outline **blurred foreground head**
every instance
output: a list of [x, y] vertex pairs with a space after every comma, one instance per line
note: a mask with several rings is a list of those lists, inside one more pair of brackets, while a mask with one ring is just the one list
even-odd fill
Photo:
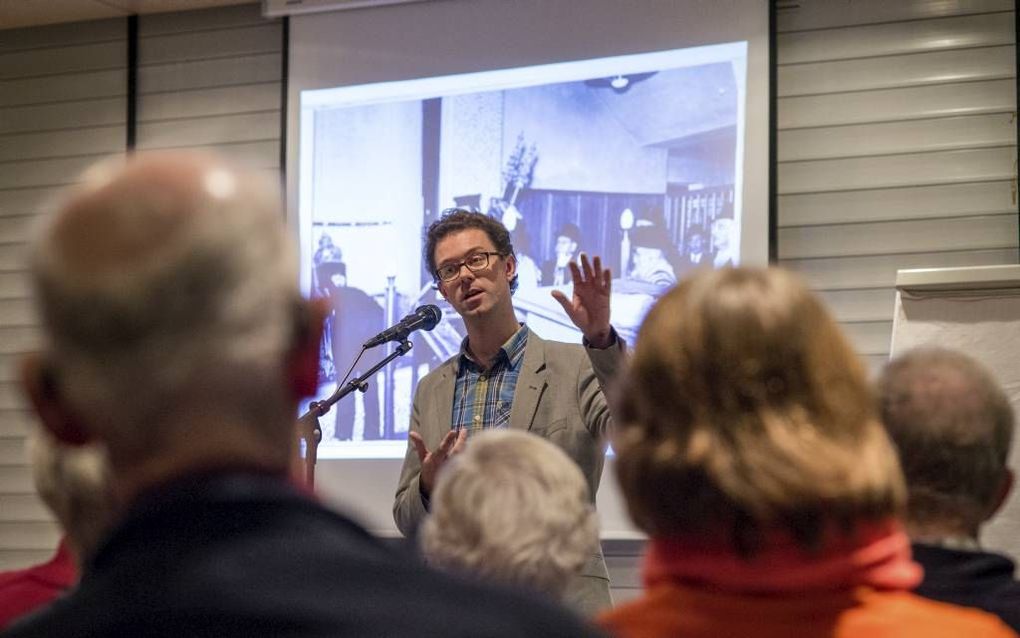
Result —
[[212, 155], [180, 152], [140, 155], [128, 160], [104, 163], [90, 169], [57, 210], [43, 222], [32, 245], [32, 274], [45, 331], [45, 352], [26, 361], [23, 371], [28, 393], [47, 428], [66, 443], [101, 441], [107, 445], [114, 474], [133, 473], [138, 480], [156, 481], [186, 466], [253, 465], [282, 470], [287, 466], [296, 398], [314, 387], [317, 322], [297, 291], [297, 255], [285, 230], [279, 191], [267, 178], [235, 167]]
[[990, 371], [968, 355], [946, 349], [929, 347], [909, 351], [895, 358], [884, 368], [878, 383], [879, 402], [882, 420], [898, 449], [908, 488], [908, 530], [913, 538], [935, 540], [947, 537], [977, 537], [980, 528], [1003, 504], [1012, 486], [1013, 475], [1007, 464], [1014, 431], [1014, 415], [1009, 399]]
[[787, 534], [805, 548], [817, 547], [828, 527], [849, 530], [855, 523], [883, 519], [900, 512], [904, 501], [903, 481], [892, 446], [877, 419], [863, 368], [828, 312], [794, 275], [778, 269], [737, 268], [697, 272], [659, 300], [641, 327], [630, 371], [618, 394], [617, 471], [633, 520], [653, 537], [687, 536], [721, 538], [745, 555], [753, 554], [772, 531]]
[[509, 430], [488, 430], [472, 438], [463, 452], [454, 457], [441, 474], [431, 500], [431, 511], [421, 530], [422, 549], [429, 562], [441, 568], [558, 597], [562, 596], [569, 580], [598, 549], [598, 526], [585, 479], [576, 464], [554, 444], [528, 433]]

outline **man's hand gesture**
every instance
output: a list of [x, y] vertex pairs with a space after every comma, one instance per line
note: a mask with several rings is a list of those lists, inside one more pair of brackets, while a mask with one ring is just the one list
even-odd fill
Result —
[[585, 253], [580, 254], [580, 266], [575, 262], [569, 263], [573, 284], [573, 293], [570, 299], [561, 291], [553, 290], [551, 294], [561, 305], [573, 323], [580, 329], [591, 346], [597, 348], [605, 348], [612, 345], [612, 333], [610, 323], [610, 306], [611, 272], [608, 268], [603, 271], [600, 257], [594, 256], [592, 264]]
[[430, 494], [435, 485], [436, 478], [439, 471], [449, 458], [463, 450], [467, 436], [467, 429], [449, 431], [435, 450], [430, 452], [427, 448], [423, 439], [418, 432], [410, 431], [408, 437], [414, 447], [421, 463], [421, 470], [419, 482], [421, 491], [427, 498]]

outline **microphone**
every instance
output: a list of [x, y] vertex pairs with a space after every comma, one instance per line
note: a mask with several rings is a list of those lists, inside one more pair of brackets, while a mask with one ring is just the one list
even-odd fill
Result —
[[392, 341], [403, 341], [412, 332], [420, 329], [431, 331], [440, 321], [442, 313], [438, 306], [430, 304], [418, 307], [414, 312], [406, 316], [395, 325], [384, 330], [363, 344], [363, 348], [368, 349]]

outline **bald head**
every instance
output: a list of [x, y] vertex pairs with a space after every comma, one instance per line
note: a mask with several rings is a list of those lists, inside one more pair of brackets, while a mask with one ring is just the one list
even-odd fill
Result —
[[1007, 463], [1014, 427], [1013, 411], [1006, 395], [990, 373], [975, 360], [961, 353], [939, 348], [926, 348], [910, 351], [890, 362], [883, 371], [878, 384], [882, 420], [898, 448], [908, 488], [908, 522], [916, 535], [976, 535], [981, 524], [992, 515], [1004, 494], [1009, 479]]
[[106, 162], [90, 170], [55, 213], [43, 222], [33, 246], [33, 273], [48, 342], [47, 365], [61, 394], [97, 437], [109, 444], [112, 463], [149, 458], [186, 437], [196, 440], [212, 435], [196, 424], [213, 413], [224, 426], [250, 430], [241, 438], [271, 445], [290, 440], [287, 432], [280, 439], [279, 424], [292, 416], [293, 404], [284, 381], [287, 355], [306, 318], [297, 287], [295, 246], [285, 231], [279, 193], [272, 183], [210, 155], [194, 153], [163, 153], [138, 156], [125, 162]]

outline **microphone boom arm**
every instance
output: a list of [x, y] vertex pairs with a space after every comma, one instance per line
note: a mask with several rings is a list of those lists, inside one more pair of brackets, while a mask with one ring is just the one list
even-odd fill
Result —
[[364, 373], [342, 386], [337, 388], [331, 396], [322, 401], [314, 401], [310, 403], [307, 412], [298, 418], [298, 425], [299, 435], [305, 442], [306, 479], [309, 486], [314, 486], [314, 467], [317, 461], [317, 449], [322, 437], [322, 431], [317, 419], [325, 415], [333, 405], [346, 396], [357, 390], [364, 393], [367, 389], [370, 379], [382, 368], [396, 358], [405, 354], [411, 350], [413, 345], [405, 336], [394, 350]]

